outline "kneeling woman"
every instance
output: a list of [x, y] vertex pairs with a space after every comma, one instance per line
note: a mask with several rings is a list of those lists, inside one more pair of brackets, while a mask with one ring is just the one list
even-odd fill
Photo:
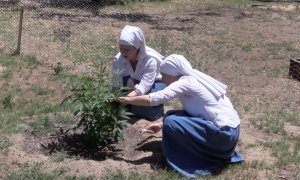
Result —
[[[126, 25], [121, 32], [119, 40], [119, 47], [120, 51], [115, 57], [112, 64], [113, 81], [112, 82], [113, 86], [116, 87], [121, 84], [126, 87], [132, 88], [127, 96], [132, 96], [143, 95], [163, 89], [165, 86], [165, 84], [161, 83], [161, 75], [159, 71], [159, 67], [163, 57], [161, 54], [146, 45], [144, 34], [140, 28], [133, 26]], [[164, 113], [164, 109], [163, 104], [157, 104], [157, 106], [148, 107], [136, 106], [134, 105], [128, 106], [130, 111], [136, 116], [141, 118], [145, 118], [151, 121], [154, 121], [160, 118]]]
[[235, 150], [239, 137], [240, 121], [239, 117], [228, 97], [225, 95], [227, 86], [211, 77], [192, 68], [191, 64], [181, 55], [174, 54], [167, 57], [160, 65], [160, 71], [162, 75], [162, 81], [168, 86], [164, 89], [147, 95], [132, 97], [122, 97], [120, 101], [124, 104], [130, 104], [148, 106], [153, 106], [164, 103], [174, 98], [178, 98], [181, 102], [183, 106], [184, 111], [175, 111], [166, 114], [162, 123], [152, 123], [147, 129], [155, 134], [161, 129], [163, 130], [162, 147], [165, 158], [169, 166], [181, 174], [186, 177], [193, 178], [205, 175], [209, 175], [223, 164], [227, 162], [238, 162], [243, 161], [243, 157], [238, 153]]

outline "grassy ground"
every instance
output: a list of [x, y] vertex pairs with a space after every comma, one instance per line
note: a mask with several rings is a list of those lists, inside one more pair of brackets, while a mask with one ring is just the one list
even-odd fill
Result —
[[[230, 165], [219, 173], [205, 179], [294, 179], [300, 172], [300, 82], [289, 78], [289, 59], [300, 57], [300, 49], [299, 26], [300, 18], [299, 3], [266, 3], [248, 0], [208, 1], [137, 2], [124, 6], [101, 7], [91, 10], [85, 6], [60, 8], [51, 6], [47, 6], [39, 10], [33, 9], [25, 11], [25, 17], [22, 44], [22, 56], [9, 56], [15, 47], [18, 19], [18, 11], [4, 8], [0, 9], [0, 53], [0, 108], [1, 112], [0, 131], [0, 179], [136, 179], [183, 179], [177, 174], [149, 163], [130, 163], [130, 158], [143, 159], [149, 156], [148, 152], [134, 150], [130, 157], [123, 148], [123, 160], [109, 157], [105, 160], [70, 154], [68, 149], [47, 153], [42, 150], [41, 145], [53, 135], [61, 130], [66, 130], [75, 124], [76, 119], [71, 112], [73, 104], [58, 105], [69, 93], [64, 87], [69, 80], [79, 75], [92, 73], [93, 69], [90, 65], [94, 61], [109, 65], [111, 59], [117, 52], [117, 42], [118, 34], [125, 24], [133, 24], [141, 27], [145, 32], [147, 44], [158, 50], [162, 50], [165, 55], [176, 53], [185, 55], [196, 68], [220, 80], [229, 86], [228, 94], [241, 118], [241, 137], [237, 148], [246, 159], [244, 163], [237, 165]], [[181, 107], [177, 102], [167, 104], [169, 109]]]

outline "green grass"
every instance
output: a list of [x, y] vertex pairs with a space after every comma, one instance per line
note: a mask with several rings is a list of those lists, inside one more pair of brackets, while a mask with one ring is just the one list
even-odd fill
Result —
[[[253, 0], [228, 0], [224, 1], [214, 0], [200, 0], [202, 1], [196, 0], [192, 0], [187, 3], [183, 0], [175, 0], [170, 3], [167, 1], [163, 2], [149, 3], [150, 9], [156, 12], [162, 9], [168, 8], [171, 11], [181, 10], [182, 11], [187, 10], [187, 11], [196, 9], [200, 7], [202, 7], [206, 9], [213, 9], [222, 7], [233, 6], [244, 5], [255, 4], [260, 3], [258, 4], [262, 4], [264, 3]], [[139, 4], [140, 3], [133, 3], [129, 6], [133, 9], [137, 8]], [[157, 8], [157, 4], [162, 7], [163, 8]]]
[[0, 77], [6, 80], [6, 81], [10, 80], [13, 76], [13, 71], [8, 69], [4, 70], [6, 71], [3, 71]]
[[[28, 69], [33, 69], [37, 67], [40, 63], [35, 56], [31, 55], [17, 56], [10, 56], [6, 54], [0, 54], [0, 64], [7, 69], [1, 73], [1, 77], [6, 81], [1, 85], [0, 91], [2, 95], [0, 106], [1, 114], [0, 131], [5, 134], [10, 134], [18, 132], [25, 132], [26, 128], [23, 127], [22, 124], [27, 124], [23, 122], [22, 118], [37, 117], [36, 122], [31, 124], [33, 131], [38, 131], [49, 132], [49, 130], [53, 130], [53, 125], [49, 119], [46, 114], [53, 113], [58, 113], [58, 115], [60, 111], [67, 111], [71, 106], [67, 107], [68, 105], [61, 106], [58, 104], [54, 104], [46, 101], [45, 103], [45, 98], [39, 98], [39, 96], [45, 96], [49, 97], [55, 95], [55, 90], [36, 85], [29, 86], [29, 90], [34, 92], [37, 96], [30, 99], [19, 95], [27, 91], [27, 89], [21, 88], [19, 84], [15, 84], [11, 82], [13, 74], [12, 73], [16, 71], [21, 71]], [[71, 118], [64, 120], [60, 119], [61, 122], [67, 122]]]
[[24, 164], [17, 170], [13, 171], [9, 171], [7, 175], [7, 179], [10, 180], [55, 180], [59, 179], [72, 180], [91, 180], [95, 179], [93, 177], [71, 176], [64, 175], [64, 173], [67, 171], [63, 168], [57, 168], [55, 169], [51, 172], [45, 172], [43, 169], [43, 164], [41, 163], [36, 163], [32, 164]]
[[52, 119], [56, 122], [54, 123], [70, 126], [74, 125], [75, 121], [74, 116], [69, 110], [69, 109], [73, 109], [71, 105], [68, 105], [68, 107], [61, 107], [62, 112], [55, 112], [54, 115], [50, 118]]
[[0, 133], [3, 134], [7, 134], [20, 133], [24, 131], [24, 129], [19, 125], [22, 123], [20, 114], [15, 112], [5, 112], [1, 114], [0, 129]]
[[254, 117], [250, 119], [250, 122], [257, 128], [267, 133], [271, 133], [286, 134], [286, 132], [284, 128], [284, 124], [287, 120], [286, 118], [290, 117], [292, 122], [294, 118], [294, 116], [290, 116], [290, 115], [288, 112], [280, 110], [273, 110], [270, 112], [266, 112], [258, 117]]
[[277, 110], [273, 110], [269, 112], [266, 112], [260, 116], [259, 117], [251, 118], [250, 122], [257, 128], [262, 130], [268, 133], [274, 133], [285, 134], [287, 133], [284, 128], [284, 124], [285, 122], [289, 122], [294, 125], [299, 126], [300, 126], [299, 118], [299, 114], [298, 112], [294, 112], [286, 109], [281, 109]]
[[[241, 164], [235, 164], [229, 165], [223, 170], [221, 174], [215, 174], [211, 176], [202, 177], [200, 178], [195, 178], [201, 180], [225, 179], [254, 179], [258, 177], [258, 173], [254, 173], [258, 170], [264, 169], [269, 170], [273, 167], [266, 162], [262, 160], [263, 161], [257, 161], [247, 162], [247, 161]], [[133, 170], [129, 173], [126, 173], [119, 169], [115, 169], [117, 170], [107, 170], [106, 175], [105, 174], [104, 179], [111, 180], [121, 180], [125, 179], [132, 180], [167, 180], [171, 179], [178, 180], [183, 180], [187, 179], [176, 173], [174, 171], [162, 169], [155, 169], [154, 173], [151, 175], [147, 175], [142, 173], [137, 170]], [[246, 171], [248, 170], [252, 172], [253, 173], [245, 173], [245, 169]]]
[[16, 72], [15, 71], [17, 70], [20, 71], [23, 69], [32, 69], [37, 67], [38, 64], [39, 66], [39, 62], [37, 59], [34, 55], [14, 56], [10, 56], [2, 53], [0, 56], [0, 65], [1, 65], [7, 68], [7, 70]]
[[57, 162], [55, 163], [59, 162], [63, 162], [68, 156], [66, 152], [62, 151], [58, 152], [56, 152], [51, 154], [50, 158], [52, 162]]
[[16, 58], [5, 54], [1, 53], [0, 60], [0, 64], [3, 66], [7, 67], [11, 66], [15, 66], [15, 64]]
[[55, 94], [55, 90], [47, 88], [39, 87], [41, 86], [32, 85], [30, 88], [31, 92], [32, 91], [37, 95], [49, 95], [53, 96]]
[[245, 52], [248, 53], [246, 52], [251, 52], [253, 48], [253, 45], [249, 43], [245, 43], [241, 45], [241, 51]]
[[41, 134], [41, 133], [45, 134], [49, 132], [53, 132], [55, 128], [55, 126], [54, 124], [47, 115], [38, 115], [37, 117], [33, 119], [33, 122], [29, 122], [29, 124], [31, 127], [32, 128], [31, 132], [34, 134]]
[[[55, 127], [54, 123], [64, 125], [72, 125], [74, 122], [74, 118], [70, 112], [71, 105], [67, 104], [62, 106], [58, 105], [48, 104], [42, 101], [42, 102], [24, 99], [19, 99], [21, 100], [15, 102], [12, 109], [8, 109], [4, 108], [2, 110], [0, 125], [0, 132], [7, 134], [26, 132], [30, 131], [36, 134], [44, 134], [55, 131]], [[21, 119], [33, 119], [29, 122], [25, 122]], [[22, 126], [22, 124], [25, 125], [27, 124], [29, 126]], [[53, 117], [52, 113], [56, 114]], [[48, 116], [49, 113], [51, 116]]]
[[132, 171], [129, 173], [125, 173], [121, 170], [119, 169], [115, 169], [117, 170], [107, 170], [106, 174], [104, 177], [104, 179], [109, 180], [121, 180], [125, 179], [132, 180], [170, 180], [168, 179], [176, 180], [180, 180], [185, 179], [181, 177], [181, 176], [174, 172], [170, 171], [160, 170], [156, 170], [155, 174], [152, 174], [152, 176], [149, 176], [137, 171]]
[[26, 116], [31, 116], [31, 117], [35, 115], [47, 113], [56, 112], [60, 110], [62, 108], [59, 105], [46, 103], [38, 101], [37, 102], [27, 103], [27, 106], [19, 111]]
[[104, 37], [102, 35], [103, 32], [100, 32], [99, 29], [95, 29], [91, 30], [87, 27], [84, 25], [73, 31], [72, 32], [72, 36], [77, 37], [77, 36], [81, 38], [75, 38], [74, 43], [73, 41], [72, 47], [68, 46], [64, 46], [64, 54], [68, 57], [72, 59], [74, 61], [80, 63], [93, 61], [110, 62], [114, 56], [117, 52], [116, 49], [119, 47], [116, 47], [117, 43], [117, 39], [116, 36], [112, 35], [108, 35]]
[[12, 143], [6, 136], [2, 135], [0, 135], [0, 152], [5, 151], [12, 145], [13, 145], [13, 141]]
[[1, 89], [0, 87], [1, 92], [7, 93], [14, 94], [21, 92], [21, 90], [20, 85], [11, 83], [9, 82], [5, 82], [4, 84], [3, 82]]
[[55, 176], [48, 173], [46, 173], [41, 171], [42, 165], [40, 164], [35, 164], [35, 165], [31, 167], [28, 165], [23, 165], [18, 171], [10, 172], [8, 175], [8, 179], [11, 180], [23, 179], [24, 180], [39, 180], [41, 179], [46, 180], [50, 180], [54, 179]]
[[266, 147], [271, 149], [273, 154], [277, 159], [277, 160], [274, 167], [279, 169], [289, 164], [293, 164], [296, 166], [294, 167], [299, 167], [300, 163], [300, 139], [298, 138], [294, 138], [296, 139], [285, 139], [274, 141], [269, 141], [261, 142], [262, 145]]
[[294, 57], [297, 54], [299, 54], [299, 50], [293, 47], [290, 43], [286, 42], [280, 42], [276, 43], [267, 43], [265, 47], [267, 48], [267, 52], [268, 58], [279, 60], [286, 60], [286, 59], [285, 55], [280, 54], [284, 51], [284, 52], [288, 52], [290, 55], [290, 57]]

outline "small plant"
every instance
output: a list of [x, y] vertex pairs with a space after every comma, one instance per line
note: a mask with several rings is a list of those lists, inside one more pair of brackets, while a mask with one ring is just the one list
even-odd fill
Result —
[[12, 109], [13, 107], [13, 100], [12, 95], [7, 95], [6, 97], [5, 95], [2, 101], [2, 103], [5, 109]]
[[63, 71], [63, 67], [61, 63], [59, 62], [53, 67], [54, 73], [54, 75], [58, 75], [62, 73]]
[[127, 122], [131, 113], [127, 112], [124, 106], [123, 106], [118, 102], [118, 98], [125, 95], [124, 88], [120, 88], [112, 90], [111, 83], [107, 80], [108, 74], [105, 68], [95, 66], [97, 70], [93, 76], [83, 75], [72, 81], [70, 89], [73, 94], [66, 99], [70, 99], [74, 102], [77, 102], [73, 114], [81, 117], [75, 128], [76, 129], [82, 128], [81, 129], [87, 139], [89, 143], [97, 144], [99, 146], [106, 146], [114, 141], [118, 141], [119, 138], [123, 138], [123, 129], [127, 124]]

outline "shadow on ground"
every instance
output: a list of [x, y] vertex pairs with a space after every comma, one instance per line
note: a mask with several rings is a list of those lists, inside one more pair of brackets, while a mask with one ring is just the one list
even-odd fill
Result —
[[[167, 167], [163, 157], [161, 150], [161, 140], [152, 139], [156, 136], [151, 135], [145, 138], [141, 142], [139, 138], [130, 140], [135, 144], [135, 148], [127, 148], [123, 145], [128, 141], [126, 140], [119, 142], [112, 142], [107, 146], [103, 147], [99, 147], [96, 145], [88, 142], [83, 134], [79, 134], [71, 131], [65, 131], [61, 129], [57, 132], [52, 134], [48, 139], [41, 144], [42, 152], [48, 155], [58, 152], [65, 152], [68, 156], [99, 161], [103, 161], [108, 159], [112, 159], [118, 161], [123, 161], [135, 165], [150, 164], [151, 167], [156, 168], [162, 168]], [[132, 136], [135, 131], [129, 128], [125, 133], [130, 134], [126, 136]], [[151, 152], [151, 156], [142, 156], [142, 158], [135, 158], [147, 152]]]
[[116, 155], [122, 150], [114, 148], [112, 145], [104, 147], [99, 147], [95, 144], [89, 143], [88, 142], [83, 134], [80, 134], [68, 131], [64, 133], [61, 129], [60, 131], [53, 134], [49, 138], [46, 142], [41, 143], [42, 151], [47, 154], [51, 154], [53, 153], [62, 151], [67, 153], [68, 156], [80, 157], [84, 159], [89, 159], [101, 161]]

